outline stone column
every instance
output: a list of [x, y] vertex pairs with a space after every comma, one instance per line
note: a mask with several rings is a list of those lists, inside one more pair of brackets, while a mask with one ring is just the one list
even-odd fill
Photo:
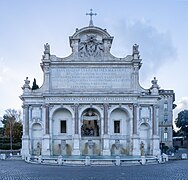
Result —
[[28, 156], [30, 151], [29, 148], [29, 105], [23, 105], [23, 111], [24, 117], [23, 115], [24, 121], [24, 126], [22, 140], [22, 150], [21, 148], [22, 159], [26, 159], [24, 158]]
[[103, 138], [103, 152], [102, 150], [103, 155], [111, 155], [110, 148], [110, 140], [108, 132], [108, 109], [109, 105], [105, 103], [104, 105], [103, 103], [104, 110], [103, 125], [103, 131], [104, 129]]
[[108, 104], [104, 104], [104, 134], [108, 134]]
[[153, 135], [157, 135], [157, 119], [156, 114], [157, 116], [156, 109], [157, 111], [156, 106], [157, 105], [153, 105], [152, 108], [153, 113], [152, 114], [152, 125], [153, 123], [152, 129]]
[[134, 63], [133, 67], [134, 65], [133, 78], [133, 87], [134, 91], [138, 91], [139, 77], [139, 64], [138, 63]]
[[43, 117], [43, 121], [45, 125], [44, 127], [45, 127], [44, 131], [45, 133], [44, 137], [43, 135], [42, 144], [42, 155], [44, 155], [49, 156], [50, 154], [50, 130], [49, 132], [50, 125], [49, 108], [49, 104], [46, 104], [41, 107], [43, 107], [42, 109]]
[[49, 106], [47, 103], [45, 106], [45, 134], [49, 134]]
[[137, 135], [138, 134], [137, 131], [137, 109], [138, 105], [137, 104], [133, 104], [133, 134]]
[[160, 139], [158, 135], [158, 124], [157, 109], [158, 111], [157, 105], [153, 105], [152, 108], [152, 112], [153, 110], [152, 115], [152, 126], [153, 124], [152, 129], [153, 139], [152, 137], [153, 141], [153, 155], [154, 155], [156, 156], [160, 154], [160, 149], [159, 147]]
[[78, 106], [80, 105], [76, 104], [75, 104], [74, 108], [75, 112], [75, 134], [78, 134], [79, 132], [78, 125], [79, 121], [78, 118], [79, 120], [78, 113]]
[[133, 121], [132, 126], [133, 124], [132, 139], [133, 142], [132, 143], [133, 146], [132, 155], [139, 155], [141, 154], [140, 149], [140, 141], [139, 141], [140, 139], [138, 135], [137, 129], [138, 113], [138, 104], [133, 104]]
[[80, 146], [79, 131], [79, 114], [78, 112], [79, 104], [74, 104], [74, 111], [75, 115], [74, 113], [75, 126], [74, 133], [75, 133], [73, 137], [73, 148], [72, 155], [80, 155]]
[[24, 131], [25, 129], [25, 135], [29, 135], [29, 105], [25, 105], [23, 106], [24, 112], [24, 120], [25, 126]]
[[49, 68], [50, 64], [50, 60], [42, 60], [43, 62], [43, 64], [41, 65], [43, 69], [44, 73], [44, 82], [43, 86], [45, 87], [45, 91], [47, 91], [48, 93], [49, 89], [50, 85], [49, 87], [50, 81], [50, 73]]

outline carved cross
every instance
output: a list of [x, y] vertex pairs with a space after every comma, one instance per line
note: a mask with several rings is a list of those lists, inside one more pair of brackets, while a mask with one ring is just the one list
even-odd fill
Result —
[[93, 23], [92, 16], [96, 15], [95, 16], [98, 14], [92, 12], [93, 10], [94, 9], [90, 9], [90, 13], [87, 13], [85, 14], [90, 16], [90, 19], [89, 26], [93, 26]]

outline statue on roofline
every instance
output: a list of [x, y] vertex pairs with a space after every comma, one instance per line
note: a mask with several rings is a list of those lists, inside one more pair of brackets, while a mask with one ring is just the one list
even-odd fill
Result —
[[32, 89], [33, 90], [39, 89], [39, 87], [36, 83], [36, 79], [34, 78]]
[[139, 45], [135, 44], [133, 46], [133, 54], [139, 54], [138, 47], [139, 49]]
[[22, 88], [23, 90], [27, 88], [28, 89], [30, 89], [30, 84], [29, 86], [30, 83], [30, 81], [27, 76], [26, 79], [23, 81], [25, 82]]
[[140, 59], [139, 50], [138, 51], [139, 45], [135, 44], [133, 46], [133, 54], [132, 55], [134, 59]]
[[45, 45], [44, 43], [44, 54], [50, 54], [50, 46], [47, 42]]

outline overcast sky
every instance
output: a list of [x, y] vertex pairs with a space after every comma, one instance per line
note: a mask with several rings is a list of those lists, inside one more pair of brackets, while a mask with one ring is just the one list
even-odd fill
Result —
[[176, 97], [175, 103], [178, 105], [175, 111], [175, 116], [183, 109], [188, 108], [188, 35], [188, 0], [104, 0], [94, 0], [92, 1], [83, 0], [0, 0], [0, 117], [2, 117], [7, 108], [21, 109], [22, 101], [18, 98], [22, 93], [22, 87], [24, 83], [24, 79], [28, 76], [32, 84], [34, 77], [40, 87], [43, 81], [43, 74], [40, 65], [44, 44], [48, 42], [51, 47], [51, 53], [60, 57], [67, 57], [71, 52], [69, 44], [69, 36], [73, 35], [76, 28], [81, 28], [89, 25], [89, 17], [85, 15], [92, 8], [97, 13], [97, 17], [93, 17], [95, 26], [107, 29], [110, 35], [114, 37], [111, 53], [118, 57], [124, 57], [132, 52], [132, 45], [136, 43], [141, 47], [139, 48], [143, 64], [140, 71], [140, 82], [143, 88], [150, 88], [153, 77], [157, 77], [159, 86], [163, 89], [171, 89], [175, 91]]

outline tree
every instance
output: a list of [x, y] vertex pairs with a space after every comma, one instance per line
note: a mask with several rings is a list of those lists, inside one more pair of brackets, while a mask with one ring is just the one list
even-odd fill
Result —
[[4, 135], [4, 128], [2, 127], [0, 127], [0, 137], [3, 137]]
[[13, 109], [8, 109], [4, 112], [6, 112], [3, 117], [2, 123], [4, 124], [4, 130], [5, 136], [10, 138], [10, 146], [12, 151], [12, 148], [13, 138], [19, 140], [21, 140], [22, 132], [22, 125], [20, 117], [21, 117], [21, 112], [19, 111], [17, 111]]
[[175, 123], [178, 128], [181, 128], [179, 134], [181, 134], [188, 137], [188, 110], [185, 110], [181, 111], [179, 114], [178, 112], [178, 117], [176, 118]]
[[36, 79], [34, 78], [32, 89], [33, 90], [35, 90], [39, 88], [39, 87], [36, 83]]

